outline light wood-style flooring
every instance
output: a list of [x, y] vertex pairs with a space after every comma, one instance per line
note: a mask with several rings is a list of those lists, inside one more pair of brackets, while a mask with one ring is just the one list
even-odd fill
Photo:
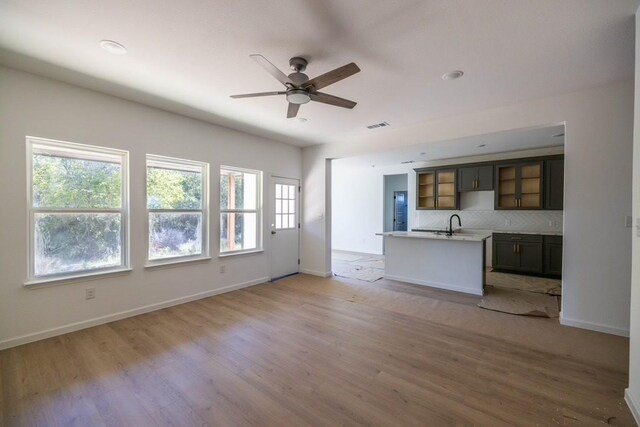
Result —
[[2, 351], [0, 355], [0, 419], [6, 426], [142, 426], [165, 425], [188, 426], [299, 426], [374, 425], [403, 426], [480, 425], [635, 425], [622, 397], [627, 383], [628, 343], [627, 339], [561, 326], [551, 319], [525, 318], [477, 309], [478, 298], [383, 280], [371, 284], [299, 275], [271, 284], [260, 285]]

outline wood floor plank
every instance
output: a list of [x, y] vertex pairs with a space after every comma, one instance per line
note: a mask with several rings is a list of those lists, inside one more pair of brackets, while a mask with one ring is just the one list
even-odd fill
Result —
[[622, 397], [628, 380], [627, 363], [628, 339], [563, 327], [548, 319], [520, 319], [478, 309], [472, 297], [384, 280], [365, 284], [347, 280], [325, 279], [301, 275], [273, 283], [260, 285], [17, 347], [0, 352], [0, 422], [7, 426], [103, 425], [234, 426], [278, 425], [315, 426], [356, 425], [420, 426], [425, 425], [635, 425]]

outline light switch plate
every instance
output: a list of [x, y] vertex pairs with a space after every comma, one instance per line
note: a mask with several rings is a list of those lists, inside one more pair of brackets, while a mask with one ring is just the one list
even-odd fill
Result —
[[636, 233], [637, 237], [640, 237], [640, 217], [636, 218]]
[[633, 224], [632, 216], [625, 216], [625, 227], [630, 228], [634, 225]]

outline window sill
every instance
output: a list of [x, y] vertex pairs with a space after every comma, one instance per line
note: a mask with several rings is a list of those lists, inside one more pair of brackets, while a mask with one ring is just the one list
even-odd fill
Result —
[[220, 258], [224, 258], [239, 255], [244, 255], [251, 254], [260, 253], [264, 252], [264, 249], [251, 249], [253, 250], [237, 251], [221, 253], [217, 256]]
[[28, 288], [34, 288], [58, 285], [80, 282], [90, 280], [95, 280], [112, 276], [125, 274], [132, 271], [133, 269], [129, 267], [121, 268], [105, 271], [91, 273], [87, 273], [69, 276], [50, 278], [43, 278], [30, 280], [24, 283], [23, 285]]
[[212, 258], [208, 256], [204, 257], [201, 257], [185, 259], [175, 259], [163, 261], [152, 262], [144, 265], [144, 269], [167, 268], [179, 267], [184, 264], [201, 262], [205, 262], [211, 260]]

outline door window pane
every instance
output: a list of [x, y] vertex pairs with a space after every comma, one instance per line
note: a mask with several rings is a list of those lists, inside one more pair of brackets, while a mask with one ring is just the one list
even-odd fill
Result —
[[275, 184], [275, 230], [284, 229], [289, 229], [297, 227], [296, 216], [296, 187], [292, 185]]

